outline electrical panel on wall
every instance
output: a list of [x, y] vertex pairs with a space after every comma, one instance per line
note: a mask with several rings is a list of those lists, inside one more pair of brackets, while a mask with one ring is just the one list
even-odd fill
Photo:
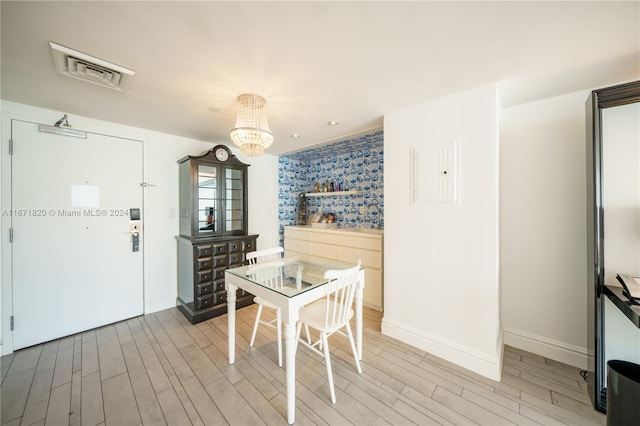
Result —
[[458, 162], [459, 152], [459, 137], [446, 143], [411, 147], [411, 204], [440, 205], [454, 205], [458, 203], [459, 166]]

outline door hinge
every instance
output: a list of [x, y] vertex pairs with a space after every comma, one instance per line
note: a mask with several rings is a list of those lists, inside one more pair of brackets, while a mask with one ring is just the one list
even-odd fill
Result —
[[13, 228], [9, 228], [9, 242], [12, 243], [13, 241], [14, 235]]
[[140, 186], [145, 188], [148, 187], [156, 187], [156, 185], [155, 184], [151, 184], [146, 182], [142, 182], [141, 181]]
[[14, 329], [15, 321], [14, 323], [14, 318], [13, 314], [10, 318], [10, 331], [13, 331]]
[[9, 141], [9, 155], [13, 155], [13, 141], [11, 138]]

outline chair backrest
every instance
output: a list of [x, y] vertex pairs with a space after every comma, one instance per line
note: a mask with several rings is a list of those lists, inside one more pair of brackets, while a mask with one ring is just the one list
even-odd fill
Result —
[[284, 250], [282, 247], [274, 247], [272, 248], [250, 252], [246, 254], [246, 258], [249, 262], [249, 264], [254, 264], [264, 262], [276, 261], [283, 257]]
[[258, 264], [251, 265], [246, 272], [246, 276], [264, 285], [277, 289], [284, 287], [284, 267], [285, 263], [282, 261], [274, 261], [272, 262], [262, 262]]
[[343, 324], [348, 320], [355, 294], [358, 275], [361, 267], [361, 262], [359, 259], [357, 265], [351, 268], [343, 270], [329, 270], [325, 272], [324, 277], [331, 280], [326, 286], [327, 291], [325, 297], [326, 306], [325, 315], [325, 328], [329, 328]]

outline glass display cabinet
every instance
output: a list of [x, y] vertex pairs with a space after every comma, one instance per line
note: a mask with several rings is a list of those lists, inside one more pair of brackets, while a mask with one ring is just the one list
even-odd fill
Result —
[[[238, 160], [225, 145], [217, 145], [212, 149], [198, 156], [188, 156], [179, 160], [180, 234], [177, 238], [178, 244], [178, 307], [192, 324], [226, 313], [226, 292], [224, 284], [224, 272], [227, 268], [240, 266], [246, 263], [246, 253], [255, 250], [257, 235], [249, 235], [247, 231], [247, 165]], [[251, 304], [253, 296], [242, 291], [238, 291], [237, 308]]]

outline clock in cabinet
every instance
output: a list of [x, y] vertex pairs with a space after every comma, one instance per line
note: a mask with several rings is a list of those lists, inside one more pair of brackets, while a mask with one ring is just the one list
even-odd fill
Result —
[[[188, 156], [179, 160], [180, 234], [178, 238], [178, 308], [192, 324], [209, 319], [227, 312], [224, 270], [246, 264], [246, 253], [255, 250], [258, 235], [250, 235], [247, 231], [247, 165], [238, 160], [225, 145], [218, 145], [198, 156]], [[238, 290], [236, 303], [238, 308], [251, 304], [253, 299], [251, 294]]]

